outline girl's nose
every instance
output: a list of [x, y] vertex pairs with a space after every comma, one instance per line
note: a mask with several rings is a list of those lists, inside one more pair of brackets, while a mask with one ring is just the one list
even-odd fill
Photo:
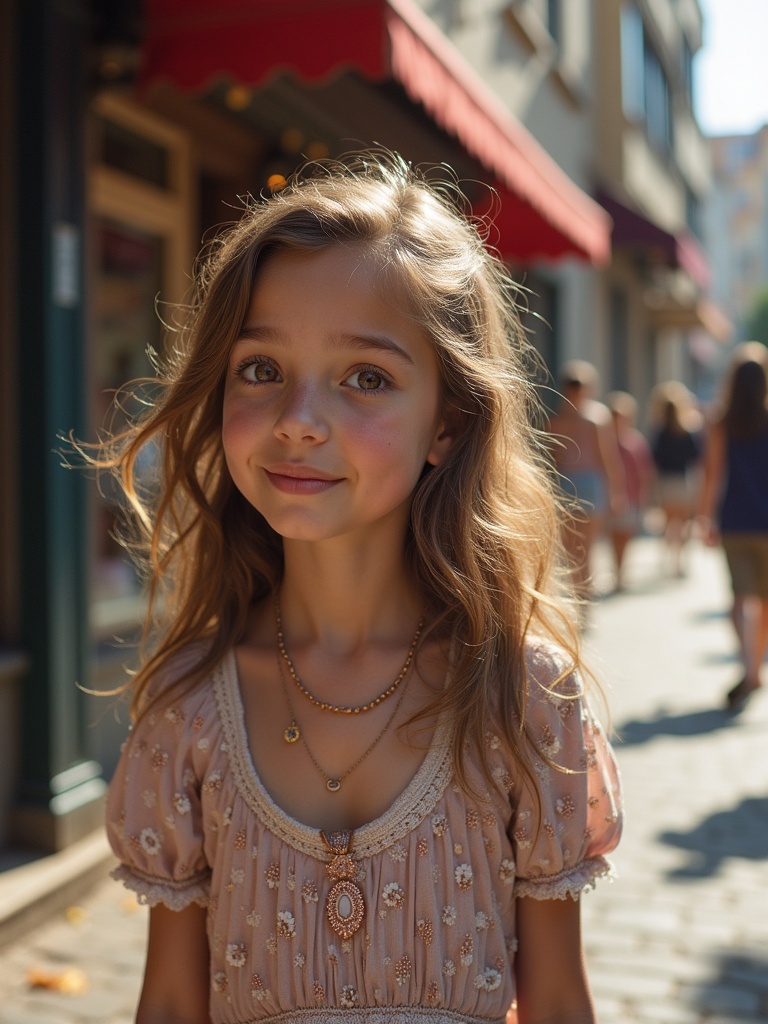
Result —
[[329, 426], [327, 418], [325, 404], [318, 385], [307, 382], [290, 388], [284, 392], [284, 396], [274, 428], [275, 435], [283, 440], [320, 442], [328, 438]]

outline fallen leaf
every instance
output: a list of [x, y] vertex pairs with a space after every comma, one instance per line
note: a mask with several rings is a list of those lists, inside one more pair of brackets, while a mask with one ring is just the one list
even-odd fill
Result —
[[78, 968], [71, 967], [55, 971], [39, 968], [30, 968], [27, 973], [27, 982], [30, 987], [44, 989], [70, 995], [78, 995], [88, 991], [89, 984], [85, 972]]

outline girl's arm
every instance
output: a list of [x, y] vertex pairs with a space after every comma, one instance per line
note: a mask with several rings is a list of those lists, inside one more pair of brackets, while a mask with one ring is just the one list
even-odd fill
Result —
[[515, 958], [515, 968], [519, 1024], [595, 1024], [595, 1015], [584, 963], [581, 934], [580, 904], [569, 898], [564, 900], [542, 900], [522, 897], [517, 900], [517, 924], [518, 948]]
[[206, 930], [206, 909], [194, 904], [179, 912], [171, 910], [161, 904], [151, 909], [147, 958], [142, 992], [136, 1017], [136, 1024], [210, 1024], [209, 1005], [209, 951]]

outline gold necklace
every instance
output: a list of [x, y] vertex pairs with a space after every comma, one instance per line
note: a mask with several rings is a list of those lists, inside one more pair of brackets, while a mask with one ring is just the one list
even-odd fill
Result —
[[342, 783], [373, 751], [388, 730], [399, 710], [405, 695], [407, 686], [403, 687], [399, 697], [392, 711], [383, 728], [377, 735], [371, 744], [357, 760], [342, 774], [335, 778], [328, 775], [318, 763], [298, 725], [288, 691], [280, 657], [278, 655], [278, 667], [283, 690], [291, 719], [291, 724], [284, 730], [284, 741], [291, 744], [301, 740], [312, 763], [325, 782], [327, 790], [332, 793], [339, 792]]
[[425, 619], [423, 615], [420, 620], [402, 668], [393, 683], [369, 703], [358, 706], [339, 706], [317, 699], [303, 684], [287, 652], [285, 645], [279, 601], [276, 596], [275, 601], [275, 612], [277, 636], [277, 644], [280, 657], [285, 663], [292, 678], [297, 687], [304, 697], [321, 710], [344, 714], [359, 714], [370, 710], [377, 706], [393, 694], [405, 678], [411, 664], [424, 624]]

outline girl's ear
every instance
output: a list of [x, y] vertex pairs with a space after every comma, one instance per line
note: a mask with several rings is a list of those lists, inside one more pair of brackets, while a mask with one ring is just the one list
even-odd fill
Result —
[[463, 415], [453, 407], [446, 411], [439, 424], [426, 458], [428, 464], [435, 466], [442, 462], [446, 455], [462, 432], [463, 422]]

